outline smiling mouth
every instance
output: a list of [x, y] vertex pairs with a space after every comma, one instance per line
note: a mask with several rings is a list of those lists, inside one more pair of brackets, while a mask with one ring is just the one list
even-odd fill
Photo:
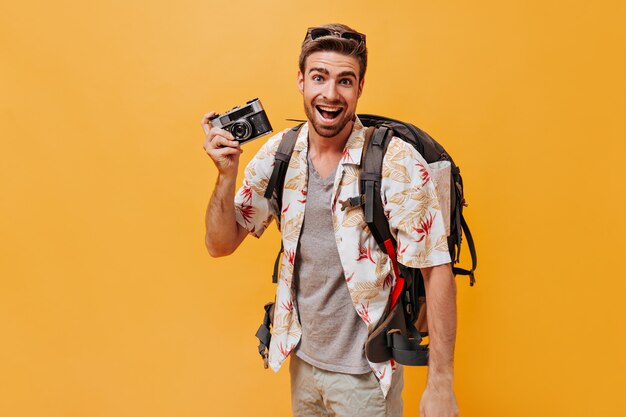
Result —
[[328, 106], [319, 105], [315, 107], [318, 112], [322, 117], [323, 119], [328, 120], [333, 120], [337, 118], [341, 113], [344, 109], [342, 107]]

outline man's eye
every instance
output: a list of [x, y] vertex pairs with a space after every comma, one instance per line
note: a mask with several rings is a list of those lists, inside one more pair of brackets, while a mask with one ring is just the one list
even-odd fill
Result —
[[323, 80], [322, 76], [318, 75], [315, 75], [312, 77], [313, 81], [321, 81]]
[[352, 85], [352, 80], [348, 79], [342, 79], [341, 81], [340, 79], [340, 84], [345, 85]]

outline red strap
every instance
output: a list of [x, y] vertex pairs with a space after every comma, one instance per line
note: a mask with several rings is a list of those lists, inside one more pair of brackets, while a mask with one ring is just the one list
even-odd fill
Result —
[[390, 311], [394, 308], [398, 300], [403, 289], [405, 280], [400, 275], [400, 274], [397, 262], [397, 256], [391, 239], [386, 239], [384, 243], [387, 253], [391, 260], [396, 278], [396, 284], [392, 291], [391, 296], [391, 304]]

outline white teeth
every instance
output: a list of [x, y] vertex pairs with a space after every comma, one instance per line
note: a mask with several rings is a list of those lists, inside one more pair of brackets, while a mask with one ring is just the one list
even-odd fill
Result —
[[333, 112], [341, 110], [341, 108], [339, 107], [333, 108], [335, 107], [318, 106], [321, 110], [331, 112]]

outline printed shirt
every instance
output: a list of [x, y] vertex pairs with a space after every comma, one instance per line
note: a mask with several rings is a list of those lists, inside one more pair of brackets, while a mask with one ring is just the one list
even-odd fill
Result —
[[[264, 193], [274, 166], [274, 155], [286, 131], [279, 133], [268, 140], [247, 166], [242, 186], [235, 196], [236, 220], [253, 235], [259, 238], [272, 221], [279, 220], [284, 248], [277, 287], [272, 334], [269, 350], [269, 365], [276, 372], [299, 342], [301, 335], [293, 283], [294, 261], [305, 211], [308, 177], [308, 122], [299, 133], [285, 178], [281, 214], [278, 220], [276, 199], [266, 200]], [[341, 210], [341, 201], [359, 195], [359, 171], [365, 131], [360, 119], [356, 118], [352, 132], [346, 144], [336, 172], [332, 194], [331, 207], [335, 238], [348, 289], [357, 313], [366, 324], [370, 333], [383, 314], [396, 280], [390, 259], [379, 247], [366, 225], [362, 207]], [[398, 262], [410, 267], [419, 268], [433, 266], [450, 262], [445, 228], [434, 184], [426, 161], [412, 146], [397, 138], [392, 138], [384, 158], [381, 183], [381, 196], [392, 234], [396, 240]], [[370, 364], [385, 396], [390, 388], [393, 366], [388, 362]]]

